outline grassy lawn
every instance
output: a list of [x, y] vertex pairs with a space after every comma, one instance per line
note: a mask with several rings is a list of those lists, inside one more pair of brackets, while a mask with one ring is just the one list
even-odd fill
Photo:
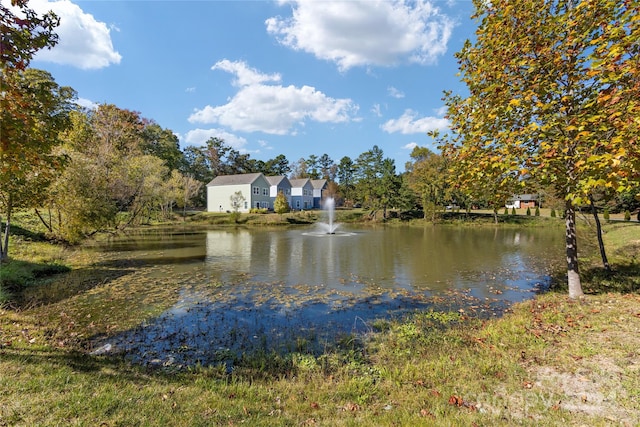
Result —
[[[220, 425], [321, 425], [328, 426], [375, 425], [511, 426], [515, 425], [640, 426], [640, 268], [636, 259], [640, 253], [640, 226], [633, 223], [607, 224], [605, 238], [615, 272], [611, 275], [600, 270], [598, 254], [583, 257], [584, 287], [590, 294], [581, 301], [570, 301], [562, 287], [513, 307], [504, 317], [485, 321], [467, 317], [465, 312], [419, 312], [400, 321], [375, 323], [375, 332], [365, 337], [346, 337], [337, 348], [318, 357], [297, 353], [284, 356], [260, 355], [240, 360], [231, 374], [219, 368], [194, 368], [188, 372], [134, 367], [117, 358], [85, 355], [81, 350], [82, 338], [65, 340], [50, 331], [64, 327], [63, 314], [58, 325], [38, 316], [38, 307], [0, 308], [0, 425], [91, 425], [118, 426], [173, 425], [177, 426]], [[26, 240], [15, 245], [16, 257], [39, 264], [60, 263], [76, 267], [91, 260], [74, 259], [69, 251]]]

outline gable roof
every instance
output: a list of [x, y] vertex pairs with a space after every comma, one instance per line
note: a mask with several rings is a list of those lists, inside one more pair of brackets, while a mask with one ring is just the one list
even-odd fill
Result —
[[534, 201], [539, 199], [539, 196], [536, 194], [522, 194], [518, 195], [514, 195], [508, 200], [515, 201]]
[[251, 174], [225, 175], [218, 176], [206, 185], [209, 186], [236, 185], [251, 184], [259, 178], [263, 173], [249, 173]]
[[298, 188], [306, 186], [309, 182], [309, 185], [311, 182], [309, 178], [305, 178], [301, 179], [293, 179], [289, 180], [291, 184], [292, 187], [294, 187]]
[[285, 181], [289, 184], [289, 180], [285, 177], [287, 176], [265, 176], [266, 180], [268, 181], [271, 186], [276, 186], [281, 183]]
[[314, 189], [323, 189], [325, 188], [327, 184], [327, 180], [325, 179], [314, 179], [316, 180], [311, 180], [311, 183]]

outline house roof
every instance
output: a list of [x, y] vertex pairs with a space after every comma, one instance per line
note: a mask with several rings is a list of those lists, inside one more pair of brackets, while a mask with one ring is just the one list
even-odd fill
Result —
[[237, 185], [248, 184], [252, 183], [262, 175], [262, 173], [252, 173], [248, 174], [226, 175], [216, 176], [211, 182], [206, 185], [208, 186]]
[[327, 180], [325, 179], [317, 179], [315, 180], [311, 180], [311, 183], [314, 189], [321, 189], [325, 188], [327, 184]]
[[302, 179], [293, 179], [289, 180], [291, 184], [292, 187], [303, 187], [307, 185], [308, 182], [310, 184], [311, 182], [309, 178], [304, 178]]
[[517, 201], [517, 200], [521, 201], [525, 201], [538, 200], [539, 196], [536, 194], [522, 194], [518, 195], [513, 195], [510, 200]]
[[273, 185], [277, 185], [285, 181], [288, 182], [290, 181], [285, 177], [287, 176], [267, 176], [264, 178], [266, 178], [270, 185], [275, 186]]

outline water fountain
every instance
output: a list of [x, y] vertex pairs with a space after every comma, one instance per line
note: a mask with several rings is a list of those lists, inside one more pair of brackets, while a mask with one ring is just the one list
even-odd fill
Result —
[[331, 197], [328, 198], [323, 201], [323, 209], [326, 213], [327, 218], [327, 222], [317, 222], [315, 230], [302, 233], [303, 235], [320, 237], [325, 236], [354, 236], [356, 233], [348, 231], [338, 231], [340, 224], [335, 222], [335, 200]]
[[335, 211], [335, 201], [331, 196], [325, 200], [323, 208], [328, 214], [328, 223], [321, 223], [321, 225], [326, 232], [326, 234], [335, 234], [336, 230], [339, 225], [334, 223]]

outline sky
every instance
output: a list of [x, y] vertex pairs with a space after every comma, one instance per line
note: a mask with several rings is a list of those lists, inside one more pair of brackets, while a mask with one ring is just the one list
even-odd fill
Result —
[[467, 39], [472, 39], [477, 23], [470, 18], [474, 8], [470, 0], [358, 1], [354, 0], [246, 1], [129, 1], [29, 0], [29, 7], [41, 13], [51, 9], [60, 17], [59, 42], [53, 49], [39, 52], [30, 66], [49, 71], [59, 85], [75, 88], [81, 105], [89, 107], [104, 103], [135, 111], [177, 134], [181, 148], [204, 145], [209, 138], [218, 137], [237, 150], [264, 161], [283, 153], [290, 162], [316, 155], [328, 154], [337, 164], [344, 155], [354, 159], [377, 144], [402, 172], [415, 145], [437, 150], [427, 132], [437, 129], [446, 133], [449, 123], [444, 117], [443, 91], [466, 92], [457, 74], [458, 66], [454, 55]]

